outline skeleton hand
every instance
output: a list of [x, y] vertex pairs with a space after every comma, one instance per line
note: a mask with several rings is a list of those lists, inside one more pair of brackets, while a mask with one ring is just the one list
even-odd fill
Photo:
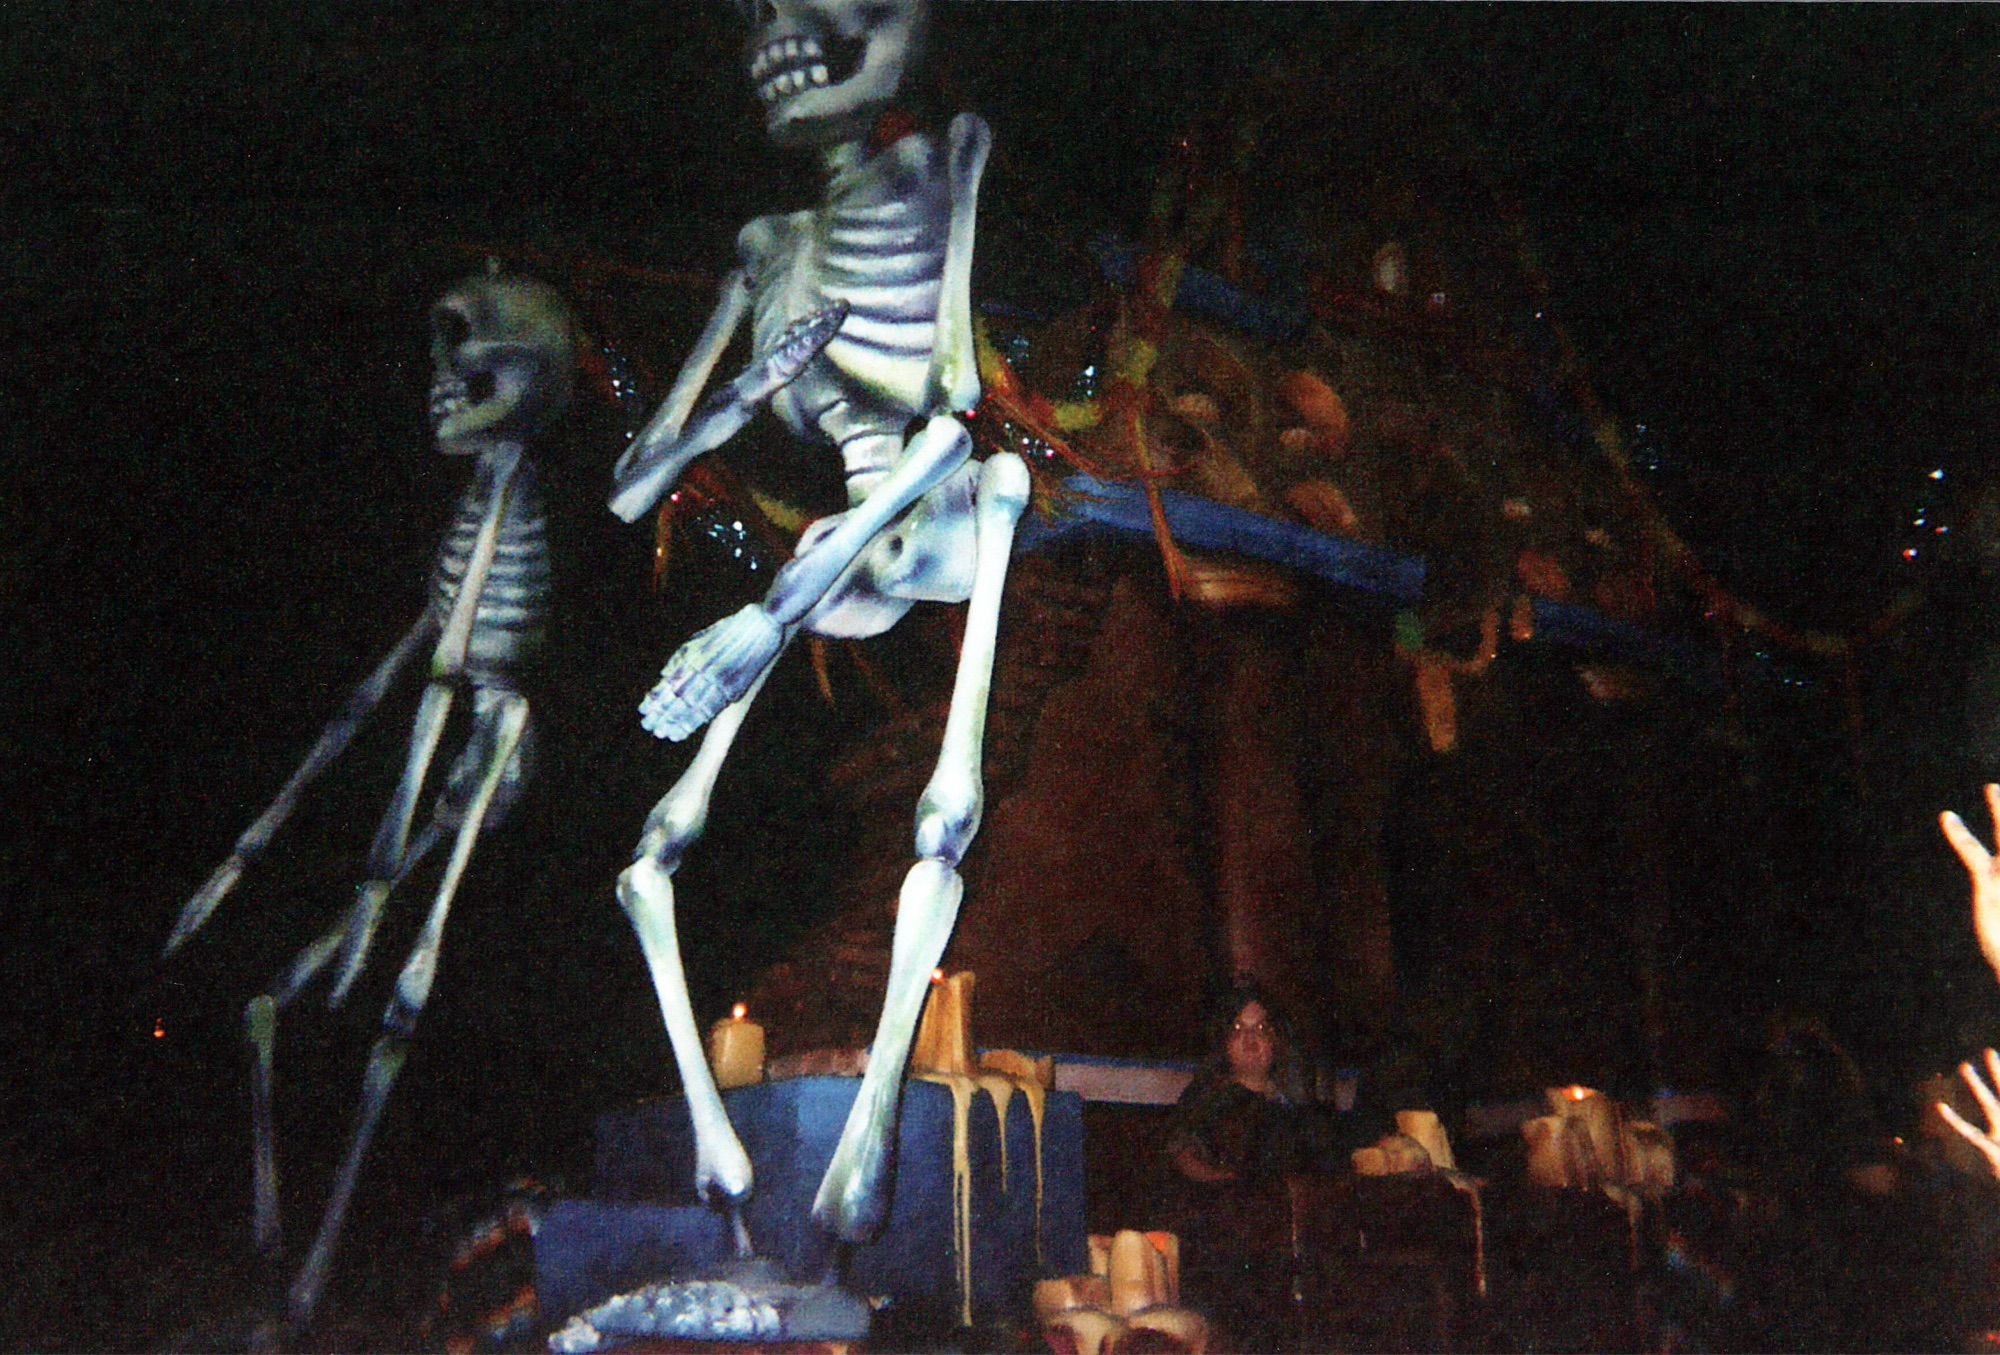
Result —
[[[1974, 924], [1981, 950], [1989, 965], [2000, 979], [2000, 863], [1954, 812], [1946, 811], [1940, 817], [1941, 828], [1967, 871], [1972, 883]], [[1989, 783], [1984, 790], [1990, 817], [2000, 834], [2000, 785]]]
[[623, 521], [634, 522], [652, 507], [695, 458], [725, 443], [746, 425], [755, 409], [800, 375], [837, 333], [849, 310], [844, 302], [797, 320], [782, 333], [769, 350], [754, 359], [736, 378], [715, 392], [682, 423], [677, 422], [669, 401], [626, 450], [614, 471], [615, 487], [609, 506]]
[[[1959, 1072], [1985, 1111], [1988, 1128], [1983, 1132], [1966, 1120], [1948, 1104], [1942, 1101], [1936, 1103], [1937, 1110], [1947, 1123], [1986, 1157], [1996, 1176], [2000, 1180], [2000, 1098], [1970, 1063], [1961, 1063]], [[1984, 1055], [1989, 1077], [1994, 1085], [2000, 1085], [2000, 1054], [1988, 1047]]]
[[688, 737], [748, 691], [784, 648], [787, 630], [759, 604], [751, 604], [693, 636], [669, 659], [660, 679], [640, 705], [643, 726], [654, 735], [678, 741]]

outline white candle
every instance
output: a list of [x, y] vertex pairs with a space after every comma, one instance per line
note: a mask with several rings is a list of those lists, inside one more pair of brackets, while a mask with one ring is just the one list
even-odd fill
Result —
[[718, 1088], [725, 1090], [761, 1082], [764, 1076], [765, 1031], [762, 1026], [748, 1019], [746, 1006], [738, 1003], [729, 1017], [714, 1024], [709, 1035], [709, 1054], [711, 1066]]
[[1585, 1178], [1589, 1173], [1586, 1153], [1581, 1144], [1582, 1134], [1573, 1123], [1558, 1114], [1529, 1119], [1521, 1126], [1527, 1152], [1527, 1171], [1529, 1179], [1536, 1185], [1557, 1189], [1579, 1188], [1590, 1184]]

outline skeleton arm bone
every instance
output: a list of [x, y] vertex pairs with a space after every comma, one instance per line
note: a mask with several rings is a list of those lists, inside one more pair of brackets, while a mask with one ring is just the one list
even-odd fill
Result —
[[247, 869], [261, 855], [312, 782], [345, 751], [358, 729], [437, 629], [427, 612], [406, 631], [367, 679], [356, 687], [269, 807], [240, 835], [227, 859], [186, 904], [164, 949], [170, 957], [203, 925]]
[[983, 120], [972, 114], [959, 114], [948, 127], [951, 209], [936, 320], [936, 341], [930, 377], [932, 408], [964, 412], [977, 406], [981, 393], [974, 337], [971, 298], [971, 268], [975, 243], [977, 195], [991, 143], [991, 131]]
[[478, 532], [450, 612], [442, 626], [430, 665], [431, 678], [415, 721], [405, 773], [370, 851], [370, 874], [376, 880], [389, 880], [403, 855], [422, 782], [452, 704], [451, 684], [462, 674], [484, 586], [492, 568], [520, 453], [500, 453], [493, 467], [494, 480]]
[[848, 307], [842, 303], [803, 318], [787, 328], [767, 352], [752, 361], [741, 374], [705, 401], [675, 438], [650, 444], [640, 457], [621, 459], [622, 473], [610, 504], [614, 512], [629, 523], [653, 506], [693, 460], [727, 441], [745, 426], [756, 408], [796, 378], [830, 341], [846, 317]]
[[[1963, 864], [1971, 880], [1974, 926], [1982, 954], [2000, 979], [2000, 863], [1954, 812], [1946, 811], [1939, 817], [1942, 831]], [[2000, 834], [2000, 785], [1987, 784], [1985, 794], [1990, 818]]]
[[[699, 452], [684, 452], [680, 446], [683, 429], [695, 403], [749, 309], [748, 272], [740, 267], [725, 280], [712, 315], [655, 415], [622, 454], [614, 468], [615, 490], [609, 506], [621, 519], [632, 523], [657, 502]], [[710, 447], [725, 439], [717, 438]]]

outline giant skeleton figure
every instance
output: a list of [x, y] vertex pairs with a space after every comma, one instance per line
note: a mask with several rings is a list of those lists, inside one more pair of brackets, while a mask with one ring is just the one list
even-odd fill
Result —
[[[939, 762], [916, 810], [915, 863], [901, 886], [887, 991], [866, 1075], [812, 1209], [818, 1223], [845, 1243], [873, 1238], [887, 1216], [902, 1075], [930, 977], [953, 928], [963, 889], [957, 869], [980, 822], [983, 731], [1004, 573], [1030, 482], [1023, 462], [1007, 452], [976, 463], [960, 415], [979, 400], [969, 288], [976, 195], [991, 135], [976, 116], [955, 117], [943, 138], [915, 132], [875, 150], [868, 140], [920, 54], [929, 18], [922, 0], [745, 0], [737, 6], [752, 29], [744, 53], [774, 143], [817, 149], [827, 180], [816, 208], [753, 220], [739, 235], [740, 265], [661, 408], [618, 463], [612, 509], [629, 522], [651, 509], [693, 459], [733, 435], [765, 399], [796, 436], [835, 446], [844, 463], [850, 508], [811, 525], [764, 598], [701, 632], [676, 651], [640, 708], [648, 730], [677, 740], [709, 725], [694, 761], [652, 812], [618, 892], [650, 967], [694, 1124], [698, 1192], [730, 1207], [740, 1255], [751, 1253], [739, 1207], [752, 1188], [752, 1167], [722, 1107], [690, 1005], [675, 932], [673, 872], [703, 827], [717, 773], [759, 687], [796, 633], [856, 639], [889, 630], [917, 600], [970, 604]], [[760, 358], [697, 410], [695, 403], [729, 341], [747, 315]]]
[[[288, 1293], [288, 1321], [302, 1330], [317, 1304], [364, 1157], [432, 986], [446, 916], [479, 834], [502, 819], [524, 785], [530, 748], [529, 707], [518, 679], [543, 646], [550, 582], [543, 503], [531, 450], [563, 418], [573, 389], [574, 343], [570, 312], [552, 290], [538, 283], [498, 277], [496, 271], [453, 287], [431, 311], [430, 420], [439, 452], [476, 458], [472, 475], [434, 562], [424, 611], [335, 717], [273, 803], [239, 838], [231, 854], [186, 905], [165, 948], [170, 956], [200, 927], [266, 848], [308, 786], [343, 752], [362, 722], [420, 651], [430, 648], [430, 676], [415, 717], [403, 774], [380, 824], [353, 905], [289, 964], [245, 1010], [245, 1028], [252, 1046], [256, 1242], [260, 1253], [275, 1256], [280, 1236], [271, 1106], [276, 1015], [333, 962], [330, 1006], [342, 1002], [364, 965], [383, 906], [396, 886], [447, 836], [454, 844], [426, 921], [397, 981], [369, 1059], [357, 1123], [310, 1253]], [[427, 822], [412, 836], [416, 810], [452, 706], [469, 696], [470, 726], [464, 748], [450, 768]]]

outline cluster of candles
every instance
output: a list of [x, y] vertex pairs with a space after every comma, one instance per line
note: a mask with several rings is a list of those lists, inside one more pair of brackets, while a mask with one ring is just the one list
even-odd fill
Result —
[[1626, 1119], [1617, 1103], [1593, 1088], [1573, 1085], [1545, 1091], [1551, 1114], [1526, 1121], [1521, 1128], [1526, 1143], [1528, 1178], [1537, 1185], [1568, 1189], [1589, 1189], [1601, 1186], [1622, 1186], [1650, 1193], [1671, 1189], [1675, 1180], [1672, 1141], [1658, 1125]]

